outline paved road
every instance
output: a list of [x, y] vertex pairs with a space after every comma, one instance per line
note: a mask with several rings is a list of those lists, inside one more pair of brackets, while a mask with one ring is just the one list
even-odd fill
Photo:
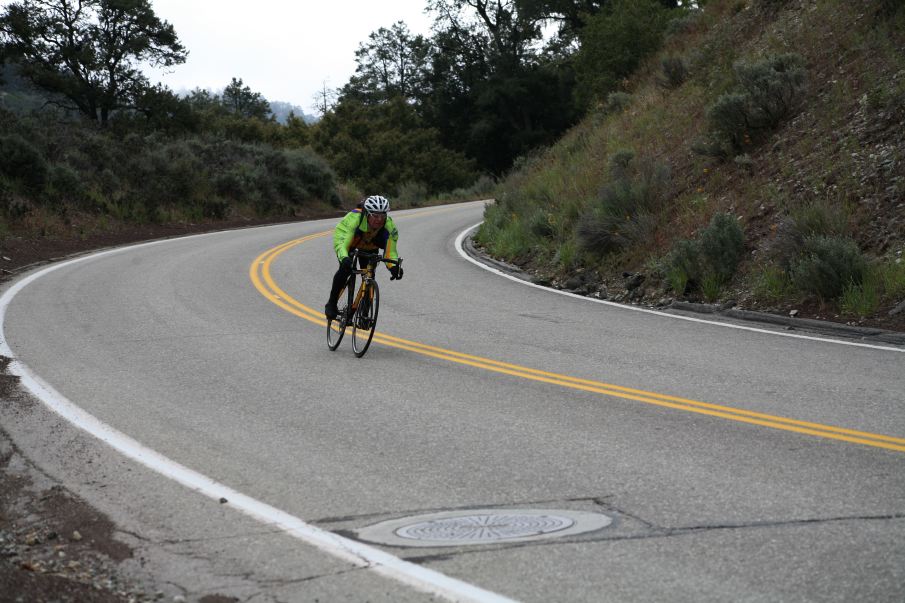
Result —
[[[903, 601], [905, 586], [905, 354], [693, 323], [571, 299], [499, 278], [465, 261], [453, 247], [456, 235], [482, 218], [481, 203], [398, 213], [405, 278], [396, 283], [381, 275], [380, 332], [405, 341], [375, 342], [363, 360], [355, 359], [346, 341], [336, 353], [326, 351], [323, 328], [304, 316], [321, 309], [334, 266], [328, 237], [314, 237], [280, 249], [278, 245], [327, 231], [333, 223], [323, 221], [219, 233], [139, 247], [66, 266], [27, 285], [11, 302], [3, 329], [16, 356], [58, 392], [103, 422], [176, 462], [319, 528], [352, 537], [369, 524], [410, 515], [474, 508], [572, 510], [607, 514], [614, 522], [595, 532], [540, 541], [443, 548], [381, 547], [397, 557], [503, 597], [526, 601]], [[201, 548], [222, 536], [216, 552], [243, 570], [204, 579], [204, 588], [228, 594], [287, 600], [421, 600], [432, 596], [398, 579], [355, 568], [314, 546], [266, 529], [225, 504], [211, 512], [210, 501], [99, 447], [93, 469], [66, 460], [66, 446], [55, 440], [57, 472], [96, 471], [93, 478], [67, 477], [136, 533], [186, 529]], [[202, 591], [190, 566], [173, 561], [164, 567], [189, 593]], [[43, 435], [36, 426], [18, 433], [23, 446], [38, 449]], [[98, 446], [66, 431], [74, 447]], [[94, 482], [111, 481], [107, 495]]]

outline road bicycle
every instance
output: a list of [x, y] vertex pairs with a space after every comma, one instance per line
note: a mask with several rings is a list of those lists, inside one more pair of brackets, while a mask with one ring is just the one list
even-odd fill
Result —
[[[327, 320], [327, 341], [330, 351], [336, 351], [346, 332], [347, 328], [351, 327], [352, 345], [356, 357], [362, 357], [368, 349], [376, 328], [379, 306], [379, 289], [374, 271], [379, 263], [401, 265], [402, 259], [385, 258], [380, 254], [354, 250], [351, 255], [353, 269], [338, 299], [346, 301], [344, 305], [339, 306], [336, 318]], [[356, 275], [361, 275], [361, 282], [356, 293], [354, 290]]]

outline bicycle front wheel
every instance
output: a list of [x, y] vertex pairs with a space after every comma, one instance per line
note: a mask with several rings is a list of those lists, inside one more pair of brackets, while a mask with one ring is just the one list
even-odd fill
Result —
[[379, 289], [376, 281], [372, 281], [368, 287], [352, 319], [352, 344], [354, 353], [359, 358], [365, 354], [372, 340], [376, 326], [379, 307]]
[[331, 351], [335, 351], [340, 344], [344, 336], [346, 328], [350, 321], [353, 296], [353, 288], [350, 281], [347, 285], [344, 292], [340, 292], [339, 299], [343, 299], [345, 292], [345, 305], [341, 305], [338, 309], [338, 313], [335, 319], [327, 321], [327, 339], [328, 347]]

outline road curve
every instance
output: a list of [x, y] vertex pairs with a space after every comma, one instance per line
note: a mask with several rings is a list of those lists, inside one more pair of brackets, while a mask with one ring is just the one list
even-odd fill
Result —
[[[31, 372], [96, 419], [164, 457], [251, 499], [330, 534], [349, 536], [381, 520], [460, 509], [562, 509], [603, 513], [614, 521], [593, 533], [535, 541], [431, 549], [366, 545], [476, 589], [475, 598], [498, 596], [527, 601], [672, 600], [901, 600], [905, 590], [905, 357], [900, 353], [693, 323], [570, 299], [501, 279], [463, 260], [453, 243], [462, 230], [481, 219], [481, 203], [397, 212], [406, 277], [394, 283], [381, 274], [380, 336], [360, 361], [345, 342], [335, 354], [327, 351], [319, 315], [334, 266], [325, 221], [217, 233], [126, 249], [64, 266], [30, 282], [9, 301], [4, 324], [5, 343]], [[326, 560], [323, 550], [301, 541], [300, 563], [319, 568], [336, 562], [332, 590], [356, 601], [386, 592], [389, 600], [445, 593], [396, 576], [342, 578], [344, 561]], [[315, 587], [300, 581], [279, 596], [307, 600]], [[262, 572], [269, 562], [265, 545], [249, 565]], [[179, 499], [189, 513], [194, 494]]]

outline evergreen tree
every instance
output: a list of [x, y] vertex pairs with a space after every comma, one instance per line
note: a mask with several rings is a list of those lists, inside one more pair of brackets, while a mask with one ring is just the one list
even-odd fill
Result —
[[55, 103], [65, 108], [78, 111], [87, 118], [106, 124], [112, 112], [119, 109], [134, 108], [137, 100], [145, 95], [150, 87], [147, 77], [139, 70], [142, 63], [168, 67], [184, 62], [187, 55], [172, 26], [155, 15], [149, 0], [22, 0], [10, 4], [0, 18], [0, 54], [17, 62], [22, 76], [39, 88], [52, 95]]

